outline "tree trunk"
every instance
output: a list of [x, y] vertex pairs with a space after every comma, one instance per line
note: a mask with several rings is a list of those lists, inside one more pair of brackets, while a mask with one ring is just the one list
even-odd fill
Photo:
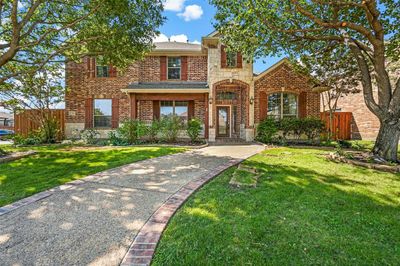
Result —
[[373, 150], [373, 154], [388, 161], [392, 161], [393, 162], [397, 161], [397, 157], [398, 147], [400, 135], [400, 125], [397, 123], [381, 122], [381, 126]]

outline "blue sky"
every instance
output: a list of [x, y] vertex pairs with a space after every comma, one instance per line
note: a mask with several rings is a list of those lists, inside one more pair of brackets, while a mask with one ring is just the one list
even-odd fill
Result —
[[[191, 42], [201, 42], [201, 37], [205, 36], [214, 31], [213, 25], [214, 19], [214, 15], [216, 11], [215, 7], [209, 4], [207, 0], [165, 0], [164, 7], [164, 15], [167, 19], [164, 25], [158, 30], [162, 33], [155, 41], [167, 41], [169, 37], [172, 40], [186, 42], [187, 38]], [[254, 65], [254, 72], [258, 73], [263, 71], [281, 59], [281, 58], [268, 57], [261, 60], [257, 60]]]

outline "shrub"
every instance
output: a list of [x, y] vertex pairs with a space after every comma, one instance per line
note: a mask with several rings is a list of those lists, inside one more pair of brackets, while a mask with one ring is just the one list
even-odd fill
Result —
[[264, 143], [272, 143], [278, 131], [278, 123], [275, 119], [269, 118], [267, 118], [260, 123], [257, 128], [257, 135], [256, 139]]
[[30, 131], [27, 137], [25, 137], [19, 134], [16, 134], [13, 139], [15, 145], [37, 145], [43, 143], [43, 140], [40, 131], [32, 131], [31, 133]]
[[57, 140], [57, 136], [59, 133], [59, 124], [57, 120], [53, 118], [50, 118], [46, 120], [40, 129], [40, 133], [42, 136], [42, 141], [45, 143], [55, 143]]
[[93, 128], [89, 128], [89, 129], [82, 130], [80, 133], [80, 136], [82, 140], [85, 144], [95, 144], [97, 140], [97, 139], [100, 135], [100, 133], [94, 129]]
[[180, 130], [183, 129], [183, 125], [182, 121], [179, 117], [174, 115], [175, 116], [171, 116], [165, 117], [160, 120], [161, 126], [161, 132], [164, 140], [168, 142], [176, 142], [178, 135]]
[[113, 130], [108, 133], [108, 138], [109, 144], [113, 145], [114, 146], [124, 146], [128, 144], [128, 143], [119, 136], [117, 132]]
[[295, 130], [296, 124], [295, 118], [284, 118], [278, 122], [278, 130], [281, 131], [283, 139], [287, 141], [287, 137], [289, 134], [293, 134]]
[[313, 141], [319, 136], [320, 136], [323, 131], [325, 127], [324, 123], [322, 120], [315, 118], [306, 118], [301, 120], [302, 124], [303, 130], [306, 135], [308, 139], [308, 140]]
[[145, 123], [139, 120], [129, 119], [127, 119], [123, 121], [121, 126], [117, 129], [117, 133], [120, 138], [128, 144], [131, 145], [137, 143], [140, 139], [142, 137], [146, 134], [146, 128]]
[[197, 118], [193, 118], [188, 121], [187, 130], [186, 130], [192, 142], [196, 142], [197, 141], [202, 128], [201, 125], [202, 124], [200, 120]]
[[161, 128], [161, 124], [159, 120], [153, 120], [149, 126], [147, 128], [147, 135], [149, 139], [149, 141], [154, 142], [158, 141], [157, 140], [158, 135], [160, 132]]

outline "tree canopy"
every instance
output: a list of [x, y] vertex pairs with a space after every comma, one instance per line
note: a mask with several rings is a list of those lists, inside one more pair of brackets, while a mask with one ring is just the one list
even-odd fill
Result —
[[151, 47], [153, 38], [158, 34], [157, 29], [164, 21], [162, 14], [163, 7], [161, 0], [79, 0], [57, 1], [35, 0], [0, 0], [0, 85], [5, 83], [22, 74], [34, 73], [41, 69], [48, 64], [60, 62], [66, 60], [78, 60], [85, 56], [101, 55], [105, 62], [124, 67], [133, 61], [142, 57]]
[[[381, 128], [374, 149], [375, 155], [391, 160], [397, 160], [397, 147], [400, 136], [400, 77], [392, 84], [388, 72], [388, 63], [398, 61], [400, 57], [400, 0], [289, 0], [285, 1], [277, 0], [210, 0], [217, 8], [216, 27], [222, 36], [225, 44], [246, 54], [249, 58], [284, 53], [296, 58], [302, 55], [311, 56], [317, 53], [330, 53], [340, 46], [352, 55], [347, 58], [341, 58], [344, 71], [357, 63], [365, 101], [367, 106], [379, 119], [381, 123]], [[378, 90], [378, 98], [374, 98], [373, 89], [374, 83]], [[326, 56], [326, 60], [332, 57]]]

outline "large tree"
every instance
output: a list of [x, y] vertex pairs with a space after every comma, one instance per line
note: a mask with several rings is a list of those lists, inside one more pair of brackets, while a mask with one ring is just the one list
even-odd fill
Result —
[[[380, 130], [373, 149], [375, 155], [391, 161], [397, 161], [397, 152], [400, 133], [400, 81], [399, 77], [393, 84], [390, 80], [387, 67], [387, 63], [398, 61], [400, 54], [400, 1], [394, 0], [297, 0], [239, 0], [235, 1], [225, 0], [210, 0], [217, 8], [217, 23], [216, 27], [224, 38], [224, 42], [229, 46], [241, 50], [249, 56], [264, 56], [283, 52], [293, 56], [310, 55], [324, 50], [332, 46], [340, 46], [346, 48], [352, 54], [352, 58], [356, 60], [361, 76], [361, 80], [365, 102], [370, 111], [377, 116], [381, 124]], [[373, 83], [377, 86], [378, 92], [377, 99], [373, 94]]]
[[106, 62], [123, 67], [127, 65], [134, 60], [140, 58], [151, 48], [152, 40], [157, 33], [157, 29], [164, 21], [162, 14], [162, 0], [64, 0], [60, 1], [46, 0], [0, 0], [0, 86], [6, 83], [12, 83], [13, 79], [20, 75], [33, 74], [50, 63], [63, 61], [67, 58], [71, 60], [78, 60], [85, 56], [101, 55]]

